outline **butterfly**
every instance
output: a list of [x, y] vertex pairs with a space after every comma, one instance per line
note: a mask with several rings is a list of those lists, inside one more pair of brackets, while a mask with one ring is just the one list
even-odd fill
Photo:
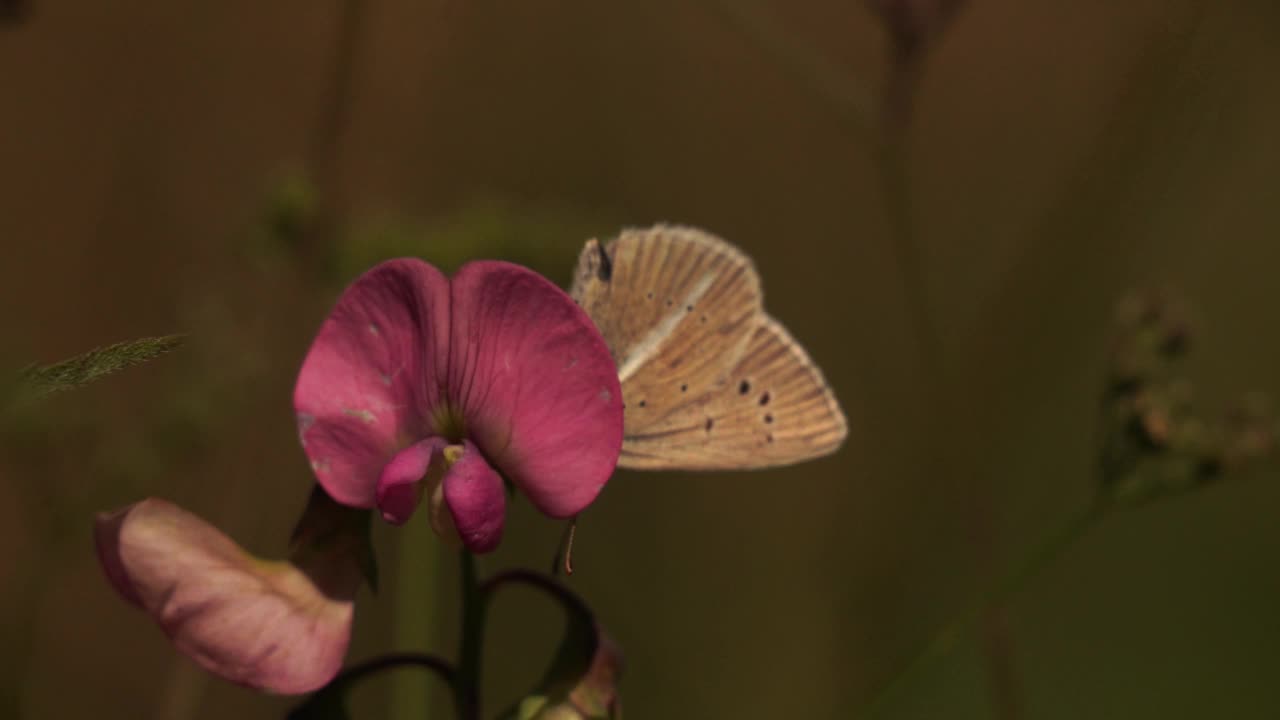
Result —
[[618, 368], [624, 403], [624, 437], [618, 467], [641, 469], [750, 469], [786, 465], [827, 455], [838, 449], [847, 435], [847, 422], [821, 371], [781, 324], [764, 312], [760, 279], [749, 257], [724, 240], [694, 228], [661, 225], [646, 229], [629, 229], [605, 244], [590, 239], [581, 252], [569, 293], [599, 328]]

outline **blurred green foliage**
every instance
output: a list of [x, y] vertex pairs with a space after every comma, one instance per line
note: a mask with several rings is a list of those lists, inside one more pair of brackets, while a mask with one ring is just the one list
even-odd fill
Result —
[[383, 260], [405, 256], [424, 258], [450, 274], [467, 261], [479, 259], [499, 259], [527, 266], [561, 284], [567, 284], [578, 253], [586, 239], [602, 233], [617, 233], [601, 221], [579, 213], [541, 208], [523, 209], [510, 203], [491, 198], [467, 206], [452, 214], [427, 222], [405, 217], [386, 216], [358, 221], [348, 239], [338, 245], [333, 263], [335, 277], [346, 281]]

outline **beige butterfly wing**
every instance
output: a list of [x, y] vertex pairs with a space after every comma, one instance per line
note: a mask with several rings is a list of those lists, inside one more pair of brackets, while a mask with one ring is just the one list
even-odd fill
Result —
[[691, 228], [659, 226], [645, 230], [628, 230], [605, 246], [590, 240], [581, 254], [570, 293], [596, 322], [618, 366], [625, 406], [623, 447], [618, 466], [647, 469], [742, 469], [785, 465], [825, 455], [838, 448], [847, 433], [845, 418], [819, 370], [783, 327], [763, 312], [759, 279], [749, 258], [723, 240]]

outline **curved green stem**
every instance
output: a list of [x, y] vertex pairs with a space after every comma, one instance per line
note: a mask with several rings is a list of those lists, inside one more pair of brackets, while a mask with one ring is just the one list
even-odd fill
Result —
[[435, 673], [440, 680], [450, 687], [456, 684], [456, 670], [449, 662], [437, 656], [425, 653], [406, 652], [388, 654], [376, 657], [348, 668], [332, 681], [333, 686], [351, 684], [365, 677], [384, 670], [409, 666], [417, 666]]
[[457, 675], [453, 666], [445, 660], [434, 655], [414, 652], [402, 652], [382, 655], [350, 667], [336, 677], [322, 689], [291, 710], [286, 716], [287, 720], [301, 720], [308, 718], [348, 717], [347, 696], [351, 686], [370, 676], [386, 670], [413, 667], [423, 668], [433, 673], [451, 689], [457, 689]]
[[474, 555], [464, 549], [460, 553], [462, 608], [462, 630], [459, 655], [458, 682], [455, 690], [459, 720], [475, 720], [480, 717], [480, 698], [479, 687], [481, 672], [483, 633], [487, 611], [487, 597], [479, 584]]
[[590, 613], [584, 601], [552, 578], [533, 571], [520, 569], [512, 569], [498, 573], [487, 580], [479, 587], [486, 601], [503, 585], [512, 584], [522, 584], [541, 590], [558, 601], [565, 607], [575, 612]]
[[913, 195], [908, 169], [905, 138], [899, 128], [885, 127], [876, 151], [878, 165], [884, 196], [890, 244], [902, 279], [904, 300], [929, 386], [927, 392], [929, 402], [937, 401], [942, 383], [942, 340], [930, 311], [929, 294], [914, 219]]
[[453, 685], [459, 720], [477, 720], [480, 716], [480, 684], [482, 665], [483, 636], [489, 604], [497, 589], [508, 584], [523, 584], [541, 590], [554, 598], [573, 612], [590, 614], [583, 601], [552, 578], [533, 571], [516, 569], [501, 572], [480, 583], [476, 569], [474, 556], [464, 549], [460, 557], [462, 596], [462, 631], [456, 680]]
[[877, 716], [932, 663], [947, 654], [959, 639], [971, 631], [992, 608], [1001, 606], [1020, 592], [1035, 578], [1085, 535], [1104, 516], [1107, 505], [1096, 502], [1075, 513], [1057, 530], [1044, 537], [1023, 562], [1017, 566], [974, 605], [938, 631], [920, 651], [874, 695], [857, 716], [865, 720]]

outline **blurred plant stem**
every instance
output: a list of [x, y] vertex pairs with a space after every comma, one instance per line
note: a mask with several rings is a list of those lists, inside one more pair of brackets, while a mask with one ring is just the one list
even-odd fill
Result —
[[15, 718], [24, 717], [25, 691], [29, 684], [32, 661], [36, 648], [36, 634], [39, 611], [47, 597], [53, 575], [42, 568], [32, 568], [25, 571], [26, 578], [17, 585], [24, 589], [16, 603], [16, 611], [12, 618], [8, 618], [0, 628], [0, 637], [8, 657], [0, 663], [0, 710], [0, 717]]
[[[413, 522], [405, 525], [399, 532], [400, 546], [393, 636], [396, 643], [406, 643], [415, 650], [428, 650], [434, 646], [436, 621], [434, 606], [435, 581], [438, 574], [438, 545], [427, 522]], [[419, 720], [430, 715], [436, 685], [431, 679], [420, 673], [397, 673], [393, 679], [391, 720]]]
[[861, 85], [834, 66], [819, 54], [788, 37], [786, 33], [778, 30], [779, 25], [766, 11], [762, 3], [755, 0], [711, 0], [711, 6], [743, 35], [771, 56], [780, 67], [831, 108], [851, 130], [864, 135], [871, 133], [876, 127], [875, 116], [876, 108], [871, 95]]
[[357, 62], [360, 53], [366, 10], [364, 0], [340, 0], [340, 6], [334, 50], [317, 122], [308, 141], [305, 160], [305, 175], [315, 192], [313, 213], [299, 234], [297, 251], [300, 258], [314, 274], [320, 274], [329, 265], [341, 223], [342, 209], [340, 174], [341, 143], [349, 125]]
[[[777, 63], [829, 106], [853, 133], [871, 139], [884, 198], [889, 241], [902, 281], [903, 299], [917, 346], [923, 375], [922, 430], [925, 445], [923, 475], [930, 478], [944, 459], [937, 419], [950, 416], [951, 401], [946, 391], [942, 340], [933, 316], [915, 224], [914, 195], [910, 179], [907, 142], [914, 96], [924, 57], [902, 58], [890, 64], [886, 86], [877, 104], [866, 90], [847, 74], [839, 71], [818, 54], [785, 36], [756, 0], [713, 0], [714, 7], [747, 37], [773, 57]], [[1001, 608], [979, 619], [984, 624], [983, 651], [993, 704], [1005, 720], [1017, 718], [1020, 699], [1009, 634]], [[990, 512], [979, 511], [980, 534], [990, 537]]]
[[1071, 515], [1058, 529], [1044, 537], [1023, 562], [1016, 566], [996, 585], [967, 611], [959, 615], [933, 635], [930, 641], [897, 673], [873, 695], [871, 699], [855, 717], [866, 720], [879, 715], [934, 662], [944, 656], [967, 634], [992, 613], [1003, 608], [1045, 570], [1050, 567], [1069, 549], [1085, 536], [1105, 515], [1110, 506], [1106, 501], [1099, 499]]
[[[940, 420], [953, 417], [955, 404], [948, 390], [942, 340], [934, 315], [920, 251], [921, 245], [915, 226], [915, 206], [907, 151], [909, 124], [901, 120], [898, 109], [886, 106], [876, 156], [882, 187], [890, 245], [901, 276], [903, 300], [920, 357], [923, 394], [920, 434], [924, 444], [922, 477], [934, 477], [946, 463], [944, 443], [946, 439], [940, 429]], [[1002, 608], [996, 607], [980, 618], [983, 655], [992, 704], [1000, 720], [1017, 720], [1021, 704], [1019, 683], [1012, 651], [1012, 640]], [[978, 506], [973, 513], [976, 535], [987, 539], [982, 550], [984, 560], [992, 554], [992, 497], [982, 497], [975, 501]], [[891, 94], [886, 94], [885, 103], [896, 102]]]
[[901, 275], [904, 300], [919, 350], [927, 384], [926, 402], [939, 402], [941, 393], [942, 343], [932, 313], [915, 224], [913, 191], [911, 187], [905, 128], [887, 125], [883, 129], [877, 152], [878, 168], [883, 189], [890, 244]]
[[158, 720], [183, 720], [196, 717], [209, 684], [209, 675], [200, 668], [183, 657], [177, 657], [171, 660], [167, 678], [159, 695], [154, 716]]
[[[900, 54], [891, 62], [880, 102], [878, 143], [874, 151], [884, 199], [889, 243], [900, 275], [904, 302], [921, 363], [923, 394], [922, 433], [926, 443], [924, 477], [933, 477], [946, 462], [943, 434], [939, 430], [939, 420], [952, 417], [955, 405], [948, 390], [942, 338], [934, 316], [915, 219], [916, 213], [910, 167], [909, 144], [914, 96], [926, 53]], [[995, 716], [1001, 720], [1016, 720], [1020, 717], [1021, 695], [1013, 652], [1013, 641], [1003, 609], [998, 607], [980, 617], [983, 656], [988, 689]], [[993, 554], [992, 503], [994, 498], [982, 497], [973, 513], [976, 535], [986, 539], [982, 552], [984, 561]]]

